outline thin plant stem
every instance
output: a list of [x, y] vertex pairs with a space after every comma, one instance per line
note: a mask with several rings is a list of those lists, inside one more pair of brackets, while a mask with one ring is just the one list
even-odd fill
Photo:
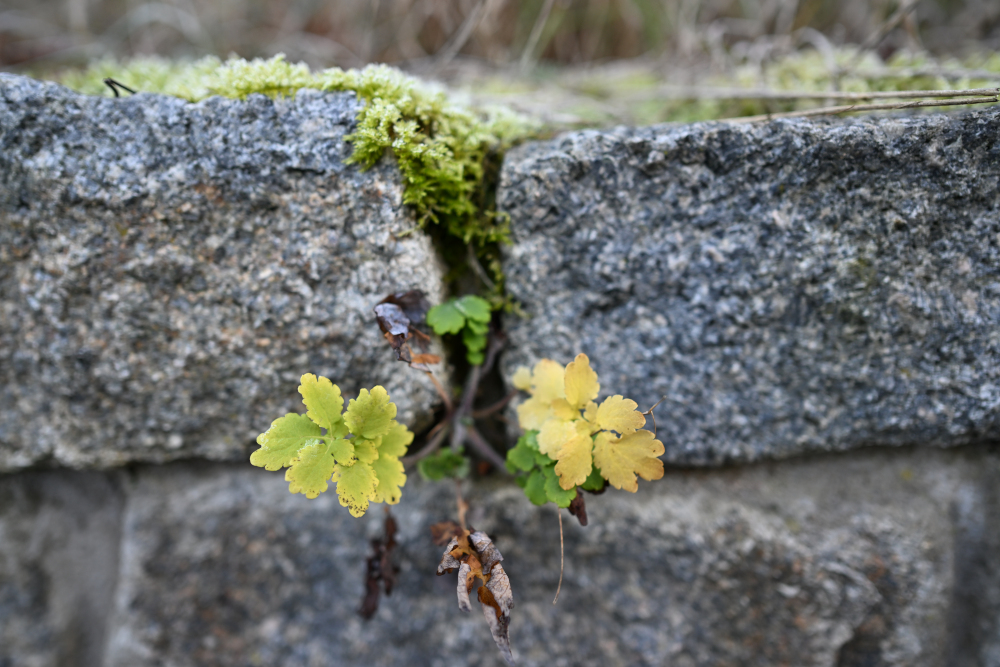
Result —
[[460, 526], [463, 530], [467, 530], [466, 523], [466, 515], [468, 508], [468, 503], [464, 500], [461, 489], [461, 480], [455, 477], [456, 498], [458, 522]]
[[468, 426], [465, 430], [466, 441], [470, 443], [477, 451], [481, 455], [488, 460], [502, 472], [509, 474], [506, 465], [505, 459], [498, 454], [484, 439], [473, 426]]
[[561, 512], [561, 508], [557, 507], [557, 514], [559, 522], [560, 550], [560, 575], [556, 593], [552, 604], [555, 605], [558, 601], [559, 596], [563, 579], [564, 567], [564, 548], [563, 525]]

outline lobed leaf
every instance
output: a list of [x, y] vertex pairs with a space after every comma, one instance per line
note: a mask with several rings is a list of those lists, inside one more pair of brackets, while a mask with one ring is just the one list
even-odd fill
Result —
[[548, 500], [545, 488], [546, 477], [542, 470], [534, 470], [528, 478], [524, 490], [526, 495], [531, 502], [536, 505], [544, 505]]
[[328, 483], [332, 476], [336, 465], [333, 457], [329, 452], [329, 446], [323, 442], [305, 447], [301, 450], [298, 457], [293, 460], [285, 475], [285, 480], [289, 482], [289, 491], [294, 494], [301, 493], [312, 500], [328, 489]]
[[512, 385], [516, 388], [522, 391], [528, 391], [531, 387], [531, 370], [525, 366], [520, 366], [515, 372], [511, 380]]
[[638, 487], [636, 479], [637, 475], [648, 481], [659, 479], [663, 477], [663, 463], [657, 458], [665, 452], [662, 442], [656, 440], [651, 431], [642, 430], [617, 438], [607, 432], [599, 432], [595, 441], [593, 457], [595, 465], [600, 468], [602, 474], [613, 487], [636, 493]]
[[378, 447], [379, 458], [387, 457], [398, 458], [405, 455], [409, 446], [414, 439], [414, 435], [405, 425], [394, 422], [390, 425], [389, 431], [382, 438], [381, 442]]
[[565, 371], [565, 398], [577, 410], [582, 409], [588, 401], [592, 401], [597, 397], [600, 387], [597, 374], [590, 366], [589, 358], [581, 352], [574, 361], [568, 364]]
[[542, 469], [545, 476], [544, 489], [546, 498], [561, 508], [568, 507], [577, 494], [576, 485], [571, 486], [569, 489], [563, 489], [561, 485], [561, 480], [551, 466]]
[[381, 437], [371, 440], [360, 438], [355, 438], [354, 443], [354, 454], [357, 460], [365, 463], [370, 464], [379, 458], [379, 454], [378, 447], [381, 441]]
[[467, 295], [454, 302], [457, 309], [467, 318], [484, 323], [488, 323], [491, 318], [491, 311], [489, 302], [482, 298], [474, 295]]
[[371, 464], [377, 479], [377, 483], [375, 492], [371, 499], [374, 502], [385, 502], [389, 504], [397, 504], [401, 496], [401, 488], [405, 485], [406, 477], [403, 464], [396, 458], [388, 456], [381, 456]]
[[351, 399], [344, 415], [344, 421], [354, 435], [369, 439], [374, 439], [388, 432], [396, 415], [396, 405], [391, 402], [385, 389], [381, 386], [374, 386], [370, 392], [365, 389], [361, 389], [357, 399]]
[[625, 399], [619, 394], [605, 399], [596, 410], [595, 420], [597, 425], [603, 430], [611, 430], [623, 435], [631, 434], [645, 425], [645, 416], [636, 410], [638, 404], [630, 399]]
[[418, 472], [426, 479], [434, 481], [440, 480], [446, 477], [463, 478], [468, 475], [470, 466], [468, 459], [459, 452], [455, 452], [449, 449], [445, 449], [434, 455], [425, 457], [418, 462]]
[[537, 450], [529, 446], [526, 441], [526, 436], [521, 436], [514, 447], [507, 452], [506, 461], [507, 468], [511, 473], [515, 473], [519, 470], [525, 472], [530, 472], [535, 466], [535, 457]]
[[561, 446], [555, 457], [557, 461], [555, 471], [558, 475], [563, 489], [572, 489], [586, 480], [592, 470], [593, 462], [592, 454], [594, 443], [590, 435], [588, 425], [585, 421], [574, 422], [575, 428], [575, 434]]
[[257, 443], [262, 447], [251, 454], [250, 460], [253, 465], [273, 471], [289, 466], [298, 454], [299, 450], [311, 440], [321, 437], [321, 428], [305, 415], [289, 413], [282, 417], [274, 420], [268, 430], [257, 437]]
[[375, 495], [378, 481], [375, 473], [371, 465], [359, 461], [351, 466], [338, 466], [334, 478], [337, 484], [337, 491], [340, 504], [348, 509], [352, 516], [359, 517], [365, 513], [368, 507], [370, 499]]
[[[327, 429], [329, 435], [336, 437], [342, 437], [347, 433], [343, 425], [342, 411], [344, 402], [339, 387], [335, 385], [326, 377], [318, 377], [313, 374], [303, 374], [300, 380], [300, 385], [298, 389], [308, 410], [307, 415], [312, 421], [323, 428]], [[345, 431], [338, 434], [338, 430]]]
[[330, 443], [330, 452], [338, 464], [344, 466], [352, 465], [355, 460], [355, 448], [353, 440], [342, 439], [338, 439]]
[[453, 334], [457, 334], [465, 325], [466, 318], [462, 311], [458, 309], [453, 301], [450, 301], [433, 307], [427, 312], [426, 321], [438, 335], [442, 335], [446, 333]]

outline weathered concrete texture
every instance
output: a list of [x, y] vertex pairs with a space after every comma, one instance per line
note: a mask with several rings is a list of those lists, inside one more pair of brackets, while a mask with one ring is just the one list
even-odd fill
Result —
[[1000, 438], [1000, 109], [961, 115], [831, 121], [784, 121], [754, 125], [712, 124], [580, 132], [514, 150], [506, 159], [497, 203], [511, 215], [515, 244], [506, 255], [507, 286], [531, 318], [507, 320], [512, 347], [504, 363], [507, 372], [546, 356], [565, 363], [585, 351], [601, 376], [604, 395], [622, 393], [646, 408], [666, 396], [656, 415], [668, 461], [696, 465], [787, 456], [804, 451], [848, 449], [865, 445], [952, 445]]
[[368, 172], [343, 164], [352, 149], [343, 139], [352, 129], [358, 107], [353, 95], [302, 91], [294, 100], [274, 101], [259, 95], [242, 102], [215, 98], [196, 104], [153, 94], [114, 99], [81, 96], [56, 85], [0, 73], [0, 470], [47, 462], [77, 467], [193, 457], [243, 459], [254, 436], [287, 411], [303, 412], [295, 387], [307, 371], [330, 377], [350, 396], [362, 387], [384, 384], [399, 407], [402, 422], [426, 422], [435, 394], [426, 377], [395, 362], [374, 321], [371, 309], [388, 292], [419, 287], [438, 300], [442, 289], [440, 268], [428, 236], [418, 233], [396, 238], [415, 223], [402, 202], [402, 186], [396, 168], [386, 160]]
[[[471, 523], [494, 537], [514, 589], [511, 642], [521, 665], [788, 665], [840, 667], [974, 665], [1000, 667], [1000, 570], [991, 566], [1000, 547], [1000, 452], [979, 447], [945, 451], [911, 448], [708, 471], [672, 471], [659, 483], [642, 485], [637, 496], [615, 491], [587, 498], [591, 524], [583, 529], [567, 516], [565, 580], [558, 606], [551, 604], [559, 574], [558, 529], [553, 508], [536, 508], [508, 481], [478, 482], [469, 493]], [[368, 539], [380, 533], [383, 513], [378, 506], [362, 520], [353, 520], [330, 493], [314, 501], [290, 495], [280, 475], [231, 464], [141, 466], [86, 516], [122, 517], [121, 525], [63, 522], [58, 531], [69, 545], [86, 538], [121, 545], [121, 564], [95, 551], [91, 572], [119, 566], [115, 599], [90, 641], [104, 648], [100, 660], [76, 664], [139, 667], [146, 665], [502, 665], [479, 609], [467, 615], [457, 610], [454, 576], [434, 576], [441, 549], [430, 544], [428, 524], [454, 515], [452, 487], [410, 480], [394, 513], [401, 530], [395, 559], [401, 570], [398, 588], [369, 623], [354, 615], [361, 599]], [[9, 475], [0, 481], [5, 501], [0, 507], [0, 627], [18, 640], [0, 642], [0, 664], [65, 665], [57, 656], [71, 612], [58, 624], [50, 620], [62, 599], [74, 599], [80, 582], [69, 574], [37, 582], [23, 569], [58, 527], [41, 518], [52, 514], [57, 489], [87, 489], [92, 473], [47, 472]], [[49, 500], [39, 503], [26, 499], [33, 493]]]

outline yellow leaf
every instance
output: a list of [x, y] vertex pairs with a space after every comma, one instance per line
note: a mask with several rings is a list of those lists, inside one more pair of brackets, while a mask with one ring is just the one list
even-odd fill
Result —
[[531, 387], [531, 371], [525, 366], [521, 366], [515, 371], [511, 381], [514, 387], [522, 391], [529, 391]]
[[351, 399], [343, 418], [352, 433], [356, 436], [373, 439], [388, 432], [397, 411], [396, 405], [392, 403], [385, 389], [381, 386], [374, 386], [370, 392], [366, 389], [361, 389], [357, 399]]
[[579, 410], [574, 408], [566, 399], [557, 399], [551, 402], [551, 413], [555, 418], [568, 421], [572, 420], [579, 419], [580, 415]]
[[603, 430], [612, 430], [624, 435], [631, 434], [645, 425], [645, 417], [636, 410], [638, 404], [630, 399], [624, 399], [620, 394], [605, 399], [597, 409], [595, 423]]
[[313, 374], [304, 374], [300, 380], [299, 392], [303, 398], [303, 402], [308, 409], [307, 416], [316, 424], [328, 430], [328, 436], [341, 437], [346, 434], [346, 428], [343, 423], [342, 417], [343, 401], [339, 387], [335, 385], [326, 377], [318, 377]]
[[576, 427], [574, 422], [556, 419], [550, 419], [543, 424], [539, 432], [537, 439], [539, 451], [551, 458], [555, 459], [557, 453], [567, 441], [576, 436]]
[[517, 408], [519, 424], [523, 430], [539, 430], [545, 422], [551, 418], [552, 414], [551, 405], [552, 401], [546, 401], [538, 397], [533, 397], [521, 403]]
[[557, 460], [555, 471], [559, 478], [561, 488], [568, 490], [584, 482], [590, 474], [593, 464], [592, 452], [594, 443], [589, 433], [589, 428], [586, 422], [579, 421], [574, 423], [573, 435], [565, 441], [555, 456]]
[[579, 354], [574, 361], [567, 365], [565, 372], [565, 392], [566, 400], [577, 410], [582, 409], [586, 403], [596, 398], [599, 392], [600, 387], [597, 374], [590, 366], [589, 359], [585, 354]]
[[379, 458], [386, 457], [392, 457], [397, 458], [405, 455], [408, 447], [414, 439], [414, 435], [405, 425], [394, 422], [390, 427], [389, 432], [384, 435], [378, 447]]
[[369, 500], [375, 493], [378, 481], [371, 465], [357, 461], [350, 467], [338, 466], [337, 471], [333, 478], [337, 485], [337, 491], [340, 504], [348, 508], [353, 517], [361, 517], [368, 508]]
[[534, 367], [531, 380], [531, 392], [534, 398], [539, 399], [549, 406], [556, 398], [565, 398], [564, 377], [564, 369], [560, 364], [550, 359], [541, 359]]
[[301, 493], [312, 499], [326, 491], [335, 467], [334, 457], [330, 455], [328, 445], [321, 442], [301, 449], [298, 456], [292, 461], [290, 466], [286, 471], [285, 480], [289, 482], [289, 491], [294, 494]]
[[389, 504], [397, 504], [401, 496], [401, 487], [405, 486], [406, 478], [403, 465], [398, 459], [387, 456], [381, 456], [371, 464], [377, 478], [377, 484], [375, 492], [371, 498], [371, 502], [385, 502]]
[[358, 437], [354, 439], [354, 456], [361, 462], [370, 464], [379, 458], [379, 453], [378, 448], [381, 441], [381, 437], [371, 440]]
[[[596, 425], [596, 415], [598, 407], [594, 401], [589, 401], [586, 405], [584, 409], [583, 418], [591, 423]], [[592, 430], [600, 430], [596, 428], [592, 428]]]
[[648, 481], [659, 479], [663, 477], [663, 463], [657, 457], [663, 454], [665, 450], [661, 442], [655, 439], [652, 431], [640, 430], [617, 439], [613, 434], [603, 431], [597, 434], [593, 451], [593, 463], [599, 468], [602, 475], [615, 488], [636, 492], [638, 488], [636, 474]]

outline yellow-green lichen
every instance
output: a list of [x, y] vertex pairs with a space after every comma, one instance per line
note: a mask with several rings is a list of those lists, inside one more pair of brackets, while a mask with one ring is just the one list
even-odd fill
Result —
[[508, 221], [492, 209], [491, 186], [485, 181], [507, 148], [539, 130], [530, 119], [503, 108], [473, 109], [454, 104], [443, 91], [386, 65], [371, 65], [359, 70], [328, 69], [313, 73], [305, 64], [291, 64], [280, 55], [268, 60], [219, 59], [211, 57], [183, 64], [156, 58], [141, 58], [126, 62], [100, 61], [82, 71], [63, 74], [58, 80], [69, 87], [88, 94], [110, 94], [103, 81], [107, 76], [137, 91], [169, 94], [194, 102], [213, 95], [241, 99], [258, 92], [272, 97], [290, 96], [302, 88], [354, 92], [365, 103], [358, 116], [356, 130], [346, 138], [355, 147], [350, 160], [369, 168], [389, 150], [395, 156], [405, 184], [404, 201], [415, 209], [420, 226], [437, 228], [452, 252], [470, 245], [493, 275], [497, 298], [502, 290], [496, 244], [508, 239]]

